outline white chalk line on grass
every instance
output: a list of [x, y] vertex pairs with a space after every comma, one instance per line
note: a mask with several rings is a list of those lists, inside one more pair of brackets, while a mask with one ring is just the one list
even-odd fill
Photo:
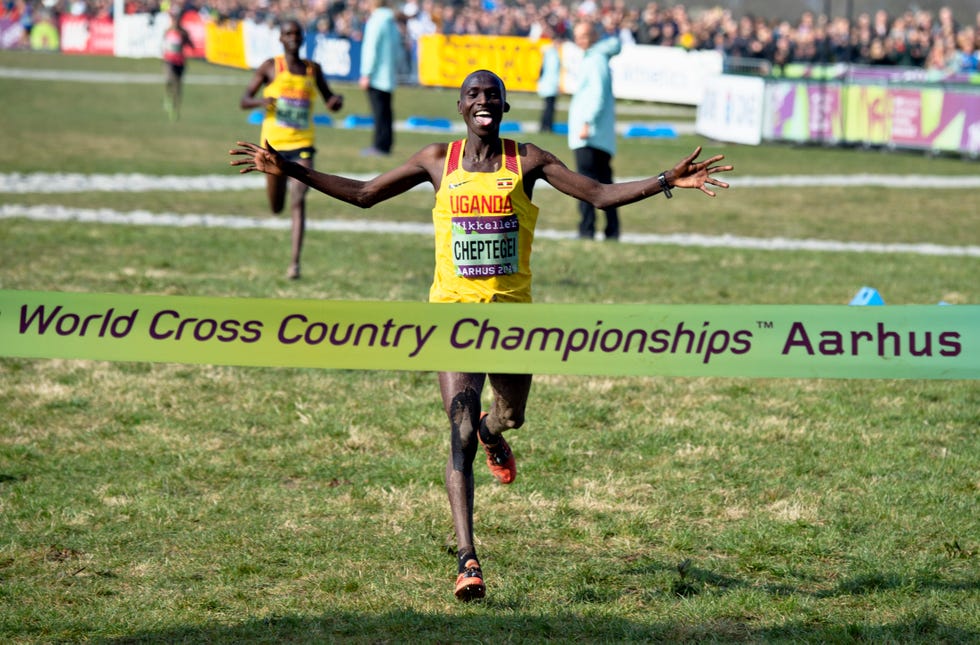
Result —
[[[906, 254], [953, 257], [980, 257], [980, 246], [949, 246], [930, 244], [851, 242], [828, 240], [773, 238], [754, 238], [730, 235], [666, 234], [623, 234], [620, 241], [627, 244], [661, 245], [780, 251], [845, 252], [891, 254]], [[290, 226], [289, 217], [251, 218], [231, 215], [156, 213], [141, 210], [124, 212], [104, 208], [100, 209], [71, 208], [57, 205], [40, 205], [30, 206], [7, 204], [0, 206], [0, 219], [25, 218], [37, 221], [60, 222], [68, 221], [107, 224], [182, 227], [204, 227], [238, 229], [266, 229], [287, 230]], [[413, 234], [431, 236], [433, 232], [431, 223], [412, 223], [377, 220], [324, 220], [308, 219], [307, 230], [333, 232]], [[574, 232], [539, 228], [535, 233], [535, 238], [554, 239], [574, 239]]]
[[[240, 174], [232, 170], [227, 174], [218, 174], [191, 176], [166, 175], [156, 176], [141, 174], [25, 173], [0, 173], [0, 194], [95, 192], [203, 191], [233, 191], [262, 189], [265, 185], [264, 176], [258, 173]], [[955, 176], [854, 174], [850, 175], [806, 175], [726, 177], [732, 188], [782, 188], [791, 187], [806, 188], [829, 187], [881, 187], [901, 189], [980, 189], [980, 175]], [[346, 176], [361, 180], [371, 179], [374, 175], [351, 174]], [[549, 184], [539, 180], [535, 188], [552, 189]], [[630, 181], [641, 177], [618, 177], [617, 181]], [[422, 184], [417, 189], [431, 191], [431, 184]]]
[[[164, 80], [163, 72], [158, 73], [127, 73], [123, 72], [40, 69], [16, 68], [0, 67], [0, 77], [34, 81], [67, 81], [93, 83], [130, 84], [163, 84]], [[205, 85], [243, 85], [242, 77], [247, 79], [248, 70], [243, 70], [243, 76], [211, 74], [213, 75], [188, 74], [184, 79], [185, 83]]]

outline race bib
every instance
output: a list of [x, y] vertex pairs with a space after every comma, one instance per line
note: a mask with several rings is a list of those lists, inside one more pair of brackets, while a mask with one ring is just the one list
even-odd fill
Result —
[[280, 97], [276, 102], [276, 115], [275, 113], [276, 125], [282, 127], [303, 130], [308, 129], [310, 120], [310, 100], [306, 98], [296, 98]]
[[519, 222], [516, 214], [498, 216], [464, 217], [453, 217], [451, 221], [452, 227], [452, 254], [457, 276], [475, 278], [509, 275], [518, 272], [519, 256]]

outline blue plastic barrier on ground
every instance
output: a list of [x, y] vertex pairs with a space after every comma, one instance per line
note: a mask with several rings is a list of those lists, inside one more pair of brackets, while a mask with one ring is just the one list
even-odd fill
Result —
[[645, 125], [643, 124], [632, 124], [626, 130], [623, 136], [627, 138], [675, 138], [678, 136], [675, 128], [668, 124]]
[[373, 117], [362, 115], [349, 115], [343, 120], [343, 128], [364, 128], [373, 127]]
[[516, 122], [502, 122], [500, 126], [500, 133], [518, 133], [522, 131], [521, 124]]
[[410, 116], [406, 121], [406, 126], [410, 129], [437, 130], [442, 131], [449, 131], [452, 125], [450, 120], [445, 118], [433, 118], [418, 116]]
[[[264, 119], [264, 111], [260, 109], [254, 109], [248, 115], [247, 120], [249, 124], [256, 125], [261, 125]], [[333, 125], [333, 120], [329, 115], [321, 114], [316, 114], [314, 117], [314, 125], [319, 126], [329, 127]]]

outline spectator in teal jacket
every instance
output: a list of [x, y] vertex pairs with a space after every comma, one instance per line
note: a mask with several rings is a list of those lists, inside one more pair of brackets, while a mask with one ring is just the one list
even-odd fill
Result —
[[393, 144], [393, 121], [392, 96], [397, 83], [397, 67], [401, 50], [401, 36], [396, 24], [394, 12], [387, 5], [389, 0], [371, 0], [372, 11], [365, 26], [361, 52], [360, 71], [360, 87], [367, 92], [373, 118], [373, 139], [371, 147], [362, 152], [366, 155], [390, 155]]
[[545, 30], [543, 35], [552, 41], [542, 48], [542, 63], [537, 84], [537, 94], [543, 101], [542, 111], [540, 119], [540, 132], [554, 132], [554, 119], [556, 103], [560, 87], [561, 64], [560, 51], [562, 40], [561, 35], [555, 33], [549, 25]]
[[[573, 28], [574, 43], [585, 52], [578, 71], [578, 85], [571, 98], [568, 120], [568, 145], [575, 155], [578, 172], [601, 183], [609, 184], [613, 182], [612, 159], [616, 152], [615, 101], [612, 90], [612, 80], [609, 60], [622, 50], [618, 38], [607, 38], [600, 41], [594, 24], [590, 21], [581, 21]], [[585, 239], [594, 239], [596, 226], [595, 207], [590, 203], [579, 201], [580, 214], [579, 237]], [[620, 233], [617, 208], [604, 209], [606, 219], [605, 240], [617, 241]]]

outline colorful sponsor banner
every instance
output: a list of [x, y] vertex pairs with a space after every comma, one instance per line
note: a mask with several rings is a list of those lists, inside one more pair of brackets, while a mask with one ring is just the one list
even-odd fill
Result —
[[892, 87], [873, 85], [842, 86], [836, 83], [774, 82], [768, 85], [763, 137], [768, 139], [835, 143], [846, 142], [975, 154], [980, 153], [980, 92], [937, 88]]
[[903, 66], [868, 66], [840, 63], [829, 65], [818, 65], [793, 63], [783, 66], [774, 66], [773, 71], [774, 76], [790, 79], [833, 80], [862, 83], [912, 84], [980, 84], [980, 74], [976, 73]]
[[903, 147], [955, 152], [980, 153], [980, 92], [972, 92], [949, 90], [939, 87], [931, 89], [891, 88], [876, 86], [849, 86], [843, 96], [846, 103], [844, 136], [846, 141], [881, 143]]
[[549, 41], [533, 41], [527, 38], [511, 36], [484, 36], [427, 34], [420, 37], [418, 51], [419, 83], [423, 85], [455, 88], [459, 86], [468, 74], [479, 69], [488, 69], [502, 78], [508, 90], [535, 92], [542, 59], [541, 47]]
[[307, 32], [306, 42], [308, 50], [307, 57], [320, 64], [325, 76], [331, 80], [355, 82], [359, 79], [360, 75], [361, 42], [347, 39], [327, 37], [315, 32]]
[[242, 21], [241, 37], [244, 42], [245, 62], [248, 69], [257, 69], [265, 60], [283, 54], [283, 47], [279, 40], [280, 31], [277, 25], [265, 22], [257, 23], [251, 20]]
[[205, 57], [208, 62], [220, 65], [244, 69], [248, 68], [242, 34], [242, 22], [228, 22], [216, 23], [209, 20], [206, 24]]
[[[210, 22], [206, 24], [207, 40], [206, 60], [216, 64], [246, 69], [257, 69], [265, 60], [283, 54], [278, 27], [264, 23], [258, 24], [250, 20], [218, 24]], [[325, 76], [330, 80], [355, 82], [359, 77], [361, 42], [346, 39], [330, 38], [311, 29], [306, 31], [304, 38], [305, 57], [320, 64]]]
[[[161, 58], [164, 34], [173, 21], [169, 13], [137, 13], [135, 14], [124, 14], [117, 19], [115, 25], [115, 56], [131, 58]], [[197, 12], [186, 12], [181, 19], [181, 24], [187, 32], [194, 46], [184, 51], [189, 58], [203, 58], [205, 54], [205, 29], [203, 20]]]
[[122, 15], [115, 18], [115, 28], [114, 51], [116, 56], [131, 58], [160, 58], [162, 54], [162, 45], [165, 33], [171, 22], [170, 14], [162, 13], [158, 14], [140, 13]]
[[88, 29], [89, 33], [88, 53], [114, 55], [115, 39], [115, 26], [111, 18], [94, 18], [89, 21]]
[[60, 30], [61, 51], [64, 53], [94, 55], [114, 55], [114, 28], [113, 21], [109, 18], [88, 18], [83, 16], [65, 15], [61, 17]]
[[60, 48], [60, 36], [58, 28], [46, 11], [44, 15], [33, 14], [35, 21], [31, 26], [29, 32], [20, 20], [6, 17], [0, 18], [0, 50], [12, 50], [29, 49], [34, 51], [57, 52]]
[[980, 379], [980, 306], [818, 306], [449, 304], [187, 297], [16, 291], [0, 291], [0, 356], [337, 369], [436, 371], [481, 371], [509, 373], [817, 378]]
[[[163, 13], [122, 14], [117, 20], [69, 15], [63, 16], [60, 21], [60, 33], [51, 33], [51, 29], [40, 28], [36, 43], [33, 30], [31, 35], [32, 49], [60, 49], [63, 53], [111, 55], [132, 58], [161, 58], [163, 35], [171, 22], [170, 14]], [[193, 44], [186, 54], [193, 58], [203, 58], [205, 50], [205, 25], [199, 14], [190, 11], [181, 18], [181, 23], [187, 30]]]
[[763, 120], [763, 138], [801, 142], [815, 142], [834, 143], [842, 141], [843, 133], [843, 115], [841, 111], [841, 93], [839, 87], [828, 84], [813, 84], [776, 81], [768, 83], [766, 89], [766, 108]]
[[727, 75], [719, 75], [710, 80], [705, 90], [703, 99], [697, 109], [695, 132], [714, 140], [752, 145], [761, 144], [765, 93], [765, 81], [761, 78]]
[[[418, 52], [419, 84], [457, 88], [469, 73], [477, 69], [489, 69], [502, 77], [509, 91], [535, 91], [542, 58], [541, 49], [551, 42], [547, 39], [533, 40], [521, 37], [505, 37], [428, 34], [420, 39]], [[691, 52], [678, 48], [647, 46], [626, 46], [610, 63], [615, 98], [697, 105], [700, 102], [709, 79], [723, 72], [722, 56], [717, 52]], [[572, 94], [578, 85], [577, 73], [583, 52], [571, 42], [564, 42], [560, 47], [561, 66], [561, 92]]]
[[68, 54], [83, 54], [88, 53], [89, 47], [89, 40], [88, 19], [81, 16], [67, 15], [63, 15], [60, 20], [60, 29], [61, 51]]
[[610, 61], [614, 94], [619, 99], [623, 99], [687, 105], [697, 105], [701, 103], [710, 80], [723, 72], [723, 55], [714, 50], [690, 51], [677, 47], [667, 47], [638, 45], [623, 47], [621, 53]]
[[21, 49], [28, 47], [28, 36], [26, 31], [20, 21], [7, 18], [0, 18], [0, 49], [4, 50]]
[[57, 52], [60, 48], [60, 38], [58, 29], [49, 17], [34, 15], [35, 21], [28, 32], [20, 20], [6, 17], [0, 18], [0, 50], [14, 50], [29, 49], [35, 51]]

